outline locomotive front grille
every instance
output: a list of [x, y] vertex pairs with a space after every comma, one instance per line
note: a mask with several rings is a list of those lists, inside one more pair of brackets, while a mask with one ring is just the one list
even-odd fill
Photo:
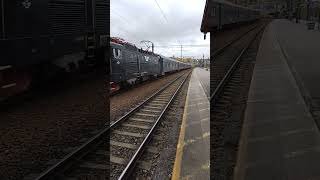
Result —
[[48, 5], [49, 11], [49, 20], [51, 33], [55, 35], [67, 35], [80, 33], [84, 31], [85, 31], [86, 24], [85, 13], [85, 1], [83, 0], [65, 1], [67, 0], [57, 0], [55, 1], [50, 1]]
[[98, 0], [96, 4], [96, 32], [103, 34], [107, 34], [108, 30], [108, 26], [110, 22], [109, 21], [108, 15], [110, 11], [109, 8], [109, 2], [108, 4], [106, 0]]

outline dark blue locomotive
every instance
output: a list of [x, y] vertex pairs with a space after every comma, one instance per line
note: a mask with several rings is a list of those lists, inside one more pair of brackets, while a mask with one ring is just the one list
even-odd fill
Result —
[[132, 84], [152, 78], [164, 75], [169, 73], [186, 69], [191, 67], [191, 65], [177, 61], [173, 59], [169, 58], [140, 49], [129, 43], [128, 43], [114, 39], [112, 39], [110, 43], [111, 47], [110, 66], [110, 82], [111, 92], [119, 90], [121, 86], [128, 84]]
[[109, 0], [0, 0], [0, 97], [11, 95], [29, 88], [30, 84], [36, 79], [45, 79], [41, 77], [50, 77], [58, 72], [65, 71], [74, 71], [80, 68], [106, 62], [104, 54], [110, 52], [107, 50], [109, 39]]

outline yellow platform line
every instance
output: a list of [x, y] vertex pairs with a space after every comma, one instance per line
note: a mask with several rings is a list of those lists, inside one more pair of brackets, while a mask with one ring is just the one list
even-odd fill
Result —
[[[187, 113], [189, 96], [190, 84], [189, 85], [185, 102], [185, 106], [184, 110], [182, 123], [181, 125], [179, 138], [176, 150], [176, 154], [174, 166], [172, 174], [172, 180], [179, 180], [180, 178], [181, 168], [181, 164], [183, 152], [185, 135], [186, 123]], [[191, 77], [190, 80], [191, 82]]]

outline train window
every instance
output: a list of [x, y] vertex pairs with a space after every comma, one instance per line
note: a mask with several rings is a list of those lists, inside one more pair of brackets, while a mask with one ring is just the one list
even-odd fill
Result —
[[211, 16], [214, 17], [216, 16], [216, 8], [214, 6], [211, 10]]

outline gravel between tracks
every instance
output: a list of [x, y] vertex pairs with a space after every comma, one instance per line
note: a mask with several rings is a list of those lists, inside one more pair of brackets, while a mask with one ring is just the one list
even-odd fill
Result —
[[66, 155], [65, 149], [69, 147], [80, 145], [80, 139], [92, 136], [91, 132], [100, 128], [107, 120], [107, 114], [105, 80], [102, 75], [93, 77], [89, 77], [78, 79], [79, 82], [73, 82], [66, 88], [60, 88], [55, 92], [40, 98], [36, 98], [30, 102], [26, 102], [13, 108], [0, 113], [1, 120], [0, 124], [0, 179], [9, 180], [21, 179], [30, 173], [38, 173], [48, 167], [47, 162], [53, 159], [59, 159]]
[[155, 132], [155, 134], [151, 140], [149, 145], [157, 148], [159, 153], [154, 154], [149, 152], [144, 153], [141, 159], [142, 161], [151, 162], [152, 166], [150, 171], [139, 169], [141, 168], [136, 168], [133, 178], [140, 179], [170, 179], [174, 163], [176, 152], [176, 148], [179, 136], [182, 119], [187, 91], [190, 77], [186, 81], [173, 103], [165, 115]]

